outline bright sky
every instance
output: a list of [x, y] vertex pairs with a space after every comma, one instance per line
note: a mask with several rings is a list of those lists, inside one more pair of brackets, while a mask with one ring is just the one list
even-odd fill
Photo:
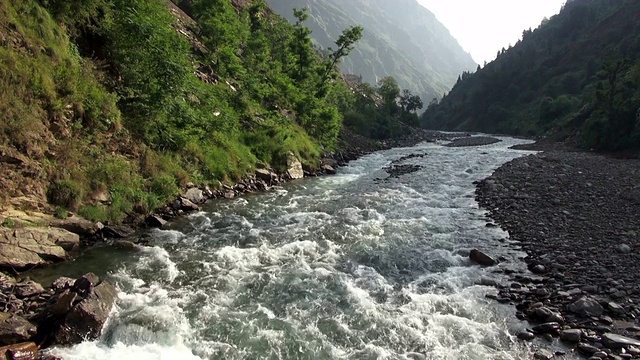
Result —
[[434, 13], [439, 21], [445, 25], [466, 51], [470, 52], [475, 61], [482, 65], [485, 61], [489, 62], [495, 59], [497, 52], [510, 44], [514, 45], [521, 38], [523, 30], [531, 28], [535, 29], [545, 17], [549, 18], [558, 13], [566, 0], [419, 0], [417, 1]]

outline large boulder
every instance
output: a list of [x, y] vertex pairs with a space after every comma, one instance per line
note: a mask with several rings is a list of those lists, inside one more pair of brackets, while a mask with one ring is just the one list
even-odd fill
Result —
[[[55, 344], [67, 345], [76, 344], [89, 339], [89, 340], [98, 338], [114, 304], [117, 298], [117, 290], [109, 283], [104, 281], [93, 287], [89, 286], [89, 294], [82, 300], [74, 304], [77, 298], [70, 294], [66, 294], [58, 299], [61, 303], [56, 310], [59, 312], [63, 309], [71, 307], [59, 323], [53, 335]], [[85, 276], [81, 278], [93, 283], [92, 276]]]
[[255, 174], [256, 178], [261, 180], [265, 182], [269, 185], [270, 185], [274, 182], [275, 182], [278, 177], [278, 175], [272, 171], [267, 169], [256, 169]]
[[304, 173], [302, 165], [300, 161], [294, 154], [290, 152], [287, 158], [287, 175], [292, 179], [300, 179], [304, 177]]
[[635, 339], [611, 333], [605, 333], [601, 338], [603, 345], [609, 348], [613, 349], [617, 349], [630, 346], [640, 347], [640, 341]]
[[25, 319], [17, 315], [9, 313], [0, 312], [0, 345], [7, 345], [26, 341], [36, 334], [36, 327]]
[[190, 201], [195, 204], [200, 204], [205, 202], [206, 200], [203, 191], [195, 187], [188, 189], [182, 196]]
[[10, 229], [0, 228], [0, 267], [9, 268], [21, 269], [32, 266], [43, 265], [51, 261], [57, 261], [67, 259], [67, 253], [65, 249], [70, 249], [76, 247], [80, 241], [79, 236], [64, 229], [48, 227], [25, 227], [27, 228]]

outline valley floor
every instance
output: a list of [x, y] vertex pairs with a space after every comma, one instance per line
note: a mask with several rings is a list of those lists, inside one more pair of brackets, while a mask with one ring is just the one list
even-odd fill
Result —
[[[611, 355], [615, 358], [635, 358], [640, 356], [640, 328], [638, 324], [640, 312], [640, 220], [640, 161], [636, 159], [618, 159], [590, 153], [572, 151], [562, 147], [547, 146], [543, 152], [514, 160], [497, 169], [493, 175], [479, 183], [476, 192], [480, 205], [488, 210], [490, 216], [509, 232], [512, 239], [518, 241], [529, 256], [525, 259], [530, 270], [541, 277], [511, 274], [512, 283], [498, 292], [497, 301], [515, 304], [519, 318], [525, 318], [535, 324], [532, 332], [520, 334], [521, 338], [532, 338], [534, 334], [549, 338], [559, 335], [565, 341], [578, 344], [576, 350], [585, 355]], [[611, 334], [625, 335], [625, 339]]]

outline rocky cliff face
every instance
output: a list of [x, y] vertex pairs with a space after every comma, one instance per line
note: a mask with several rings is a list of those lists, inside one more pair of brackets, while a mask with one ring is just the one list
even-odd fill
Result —
[[426, 103], [448, 91], [462, 72], [475, 70], [477, 66], [469, 54], [463, 50], [456, 40], [431, 12], [413, 0], [268, 0], [270, 7], [275, 11], [288, 19], [293, 20], [293, 8], [308, 8], [310, 17], [306, 24], [313, 30], [313, 38], [323, 47], [332, 47], [343, 29], [356, 25], [361, 25], [365, 29], [363, 38], [342, 64], [342, 72], [363, 76], [363, 81], [375, 84], [382, 78], [390, 75], [395, 77], [402, 88], [407, 88], [420, 95], [422, 99]]

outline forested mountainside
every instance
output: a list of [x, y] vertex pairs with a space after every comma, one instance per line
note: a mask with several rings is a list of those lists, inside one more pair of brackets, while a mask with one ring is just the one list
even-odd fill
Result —
[[464, 73], [449, 94], [440, 101], [431, 103], [422, 118], [422, 124], [427, 128], [476, 131], [522, 135], [550, 135], [559, 140], [568, 140], [584, 147], [611, 151], [640, 148], [640, 2], [632, 0], [607, 1], [599, 0], [574, 0], [567, 2], [559, 14], [542, 23], [537, 29], [524, 31], [522, 40], [512, 47], [499, 52], [497, 59], [475, 73]]
[[307, 8], [310, 15], [308, 26], [313, 32], [311, 36], [324, 48], [332, 47], [341, 30], [358, 24], [365, 29], [363, 38], [350, 56], [342, 63], [341, 68], [344, 73], [362, 76], [363, 81], [374, 85], [384, 77], [393, 76], [401, 88], [408, 89], [417, 94], [427, 103], [433, 99], [442, 97], [445, 92], [449, 91], [459, 75], [464, 71], [475, 71], [477, 65], [433, 14], [413, 0], [266, 0], [274, 10], [291, 21], [295, 21], [292, 8]]
[[[401, 95], [397, 86], [383, 94], [368, 87], [351, 89], [334, 70], [360, 37], [361, 28], [346, 28], [335, 51], [319, 55], [302, 20], [294, 26], [272, 12], [262, 0], [187, 0], [172, 2], [161, 0], [0, 0], [0, 169], [0, 210], [17, 209], [55, 212], [62, 217], [72, 210], [92, 220], [116, 222], [148, 213], [177, 194], [189, 182], [219, 187], [253, 173], [257, 165], [283, 170], [293, 156], [309, 169], [318, 168], [323, 153], [334, 150], [344, 117], [350, 112], [370, 114], [360, 126], [379, 138], [401, 135], [400, 118], [417, 120], [416, 113], [395, 103]], [[385, 96], [394, 98], [383, 103]]]

